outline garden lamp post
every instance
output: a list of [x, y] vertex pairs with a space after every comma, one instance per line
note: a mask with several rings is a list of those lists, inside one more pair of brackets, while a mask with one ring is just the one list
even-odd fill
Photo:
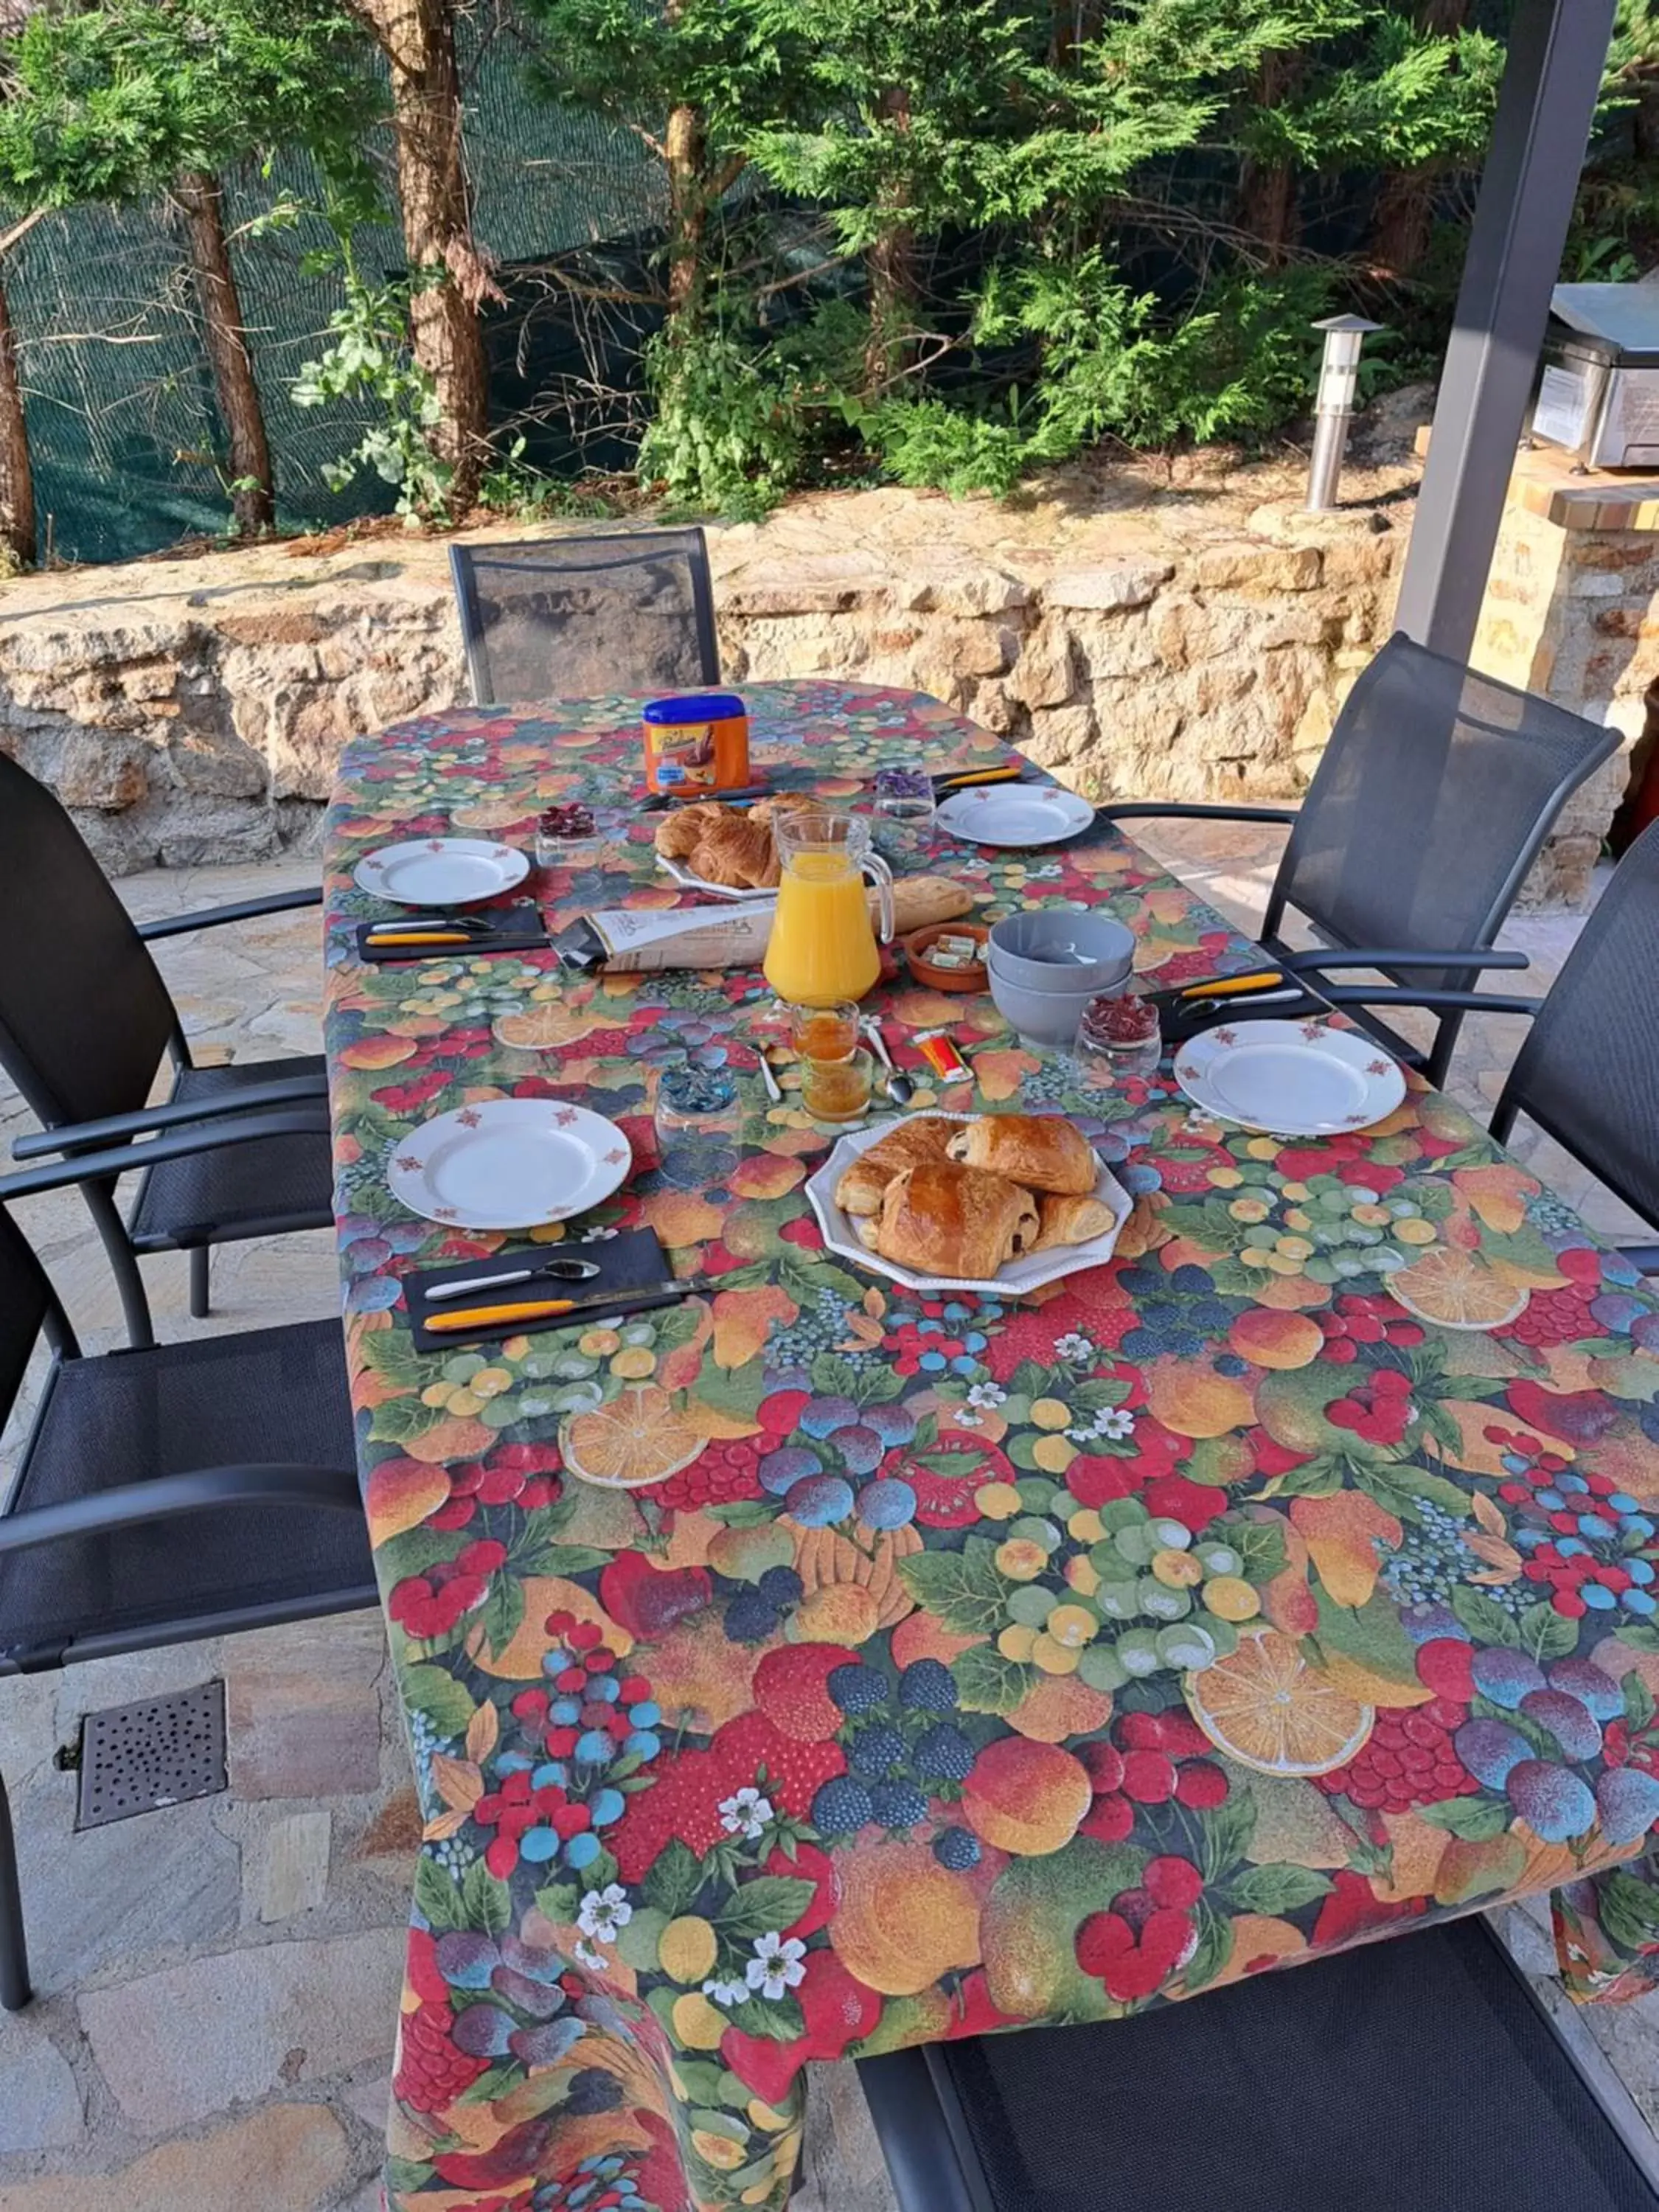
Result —
[[1316, 321], [1312, 327], [1324, 333], [1324, 347], [1316, 398], [1315, 429], [1305, 506], [1308, 512], [1328, 512], [1337, 505], [1337, 488], [1351, 421], [1354, 412], [1358, 365], [1364, 337], [1383, 326], [1348, 313]]

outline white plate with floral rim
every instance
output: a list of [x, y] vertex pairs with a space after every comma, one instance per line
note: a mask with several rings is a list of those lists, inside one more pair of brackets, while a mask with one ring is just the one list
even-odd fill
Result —
[[1173, 1061], [1177, 1082], [1192, 1102], [1218, 1120], [1277, 1135], [1310, 1137], [1365, 1129], [1398, 1107], [1407, 1091], [1401, 1066], [1362, 1031], [1316, 1021], [1261, 1019], [1220, 1024], [1181, 1045]]
[[1110, 1230], [1083, 1243], [1054, 1247], [1006, 1263], [992, 1279], [939, 1279], [902, 1267], [864, 1246], [853, 1220], [835, 1201], [835, 1188], [853, 1161], [904, 1119], [936, 1118], [960, 1123], [974, 1117], [957, 1115], [890, 1117], [842, 1137], [805, 1187], [830, 1250], [859, 1266], [918, 1291], [969, 1291], [994, 1297], [1018, 1296], [1109, 1260], [1133, 1201], [1103, 1164], [1093, 1194], [1114, 1215]]
[[528, 875], [531, 863], [525, 853], [497, 842], [476, 838], [436, 838], [398, 843], [365, 856], [353, 872], [358, 888], [404, 905], [447, 908], [486, 900], [514, 887]]
[[556, 1099], [507, 1098], [483, 1102], [436, 1116], [395, 1141], [388, 1158], [387, 1182], [392, 1194], [414, 1213], [447, 1226], [478, 1230], [528, 1229], [565, 1219], [599, 1203], [623, 1184], [633, 1163], [628, 1137], [615, 1123], [591, 1110]]
[[939, 804], [935, 815], [936, 824], [955, 838], [997, 848], [1025, 848], [1054, 843], [1075, 836], [1092, 823], [1096, 811], [1086, 799], [1063, 787], [1012, 783], [960, 790]]

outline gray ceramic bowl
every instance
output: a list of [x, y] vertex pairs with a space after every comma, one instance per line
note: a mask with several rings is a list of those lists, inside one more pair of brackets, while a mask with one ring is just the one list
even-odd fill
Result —
[[1134, 940], [1132, 931], [1111, 917], [1061, 908], [1024, 910], [997, 923], [990, 933], [987, 959], [992, 972], [1032, 993], [1093, 996], [1111, 989], [1127, 979], [1132, 970]]
[[996, 1006], [1025, 1042], [1050, 1048], [1069, 1048], [1074, 1044], [1084, 1011], [1099, 992], [1092, 982], [1079, 989], [1066, 991], [1030, 989], [993, 964], [988, 969], [989, 992]]

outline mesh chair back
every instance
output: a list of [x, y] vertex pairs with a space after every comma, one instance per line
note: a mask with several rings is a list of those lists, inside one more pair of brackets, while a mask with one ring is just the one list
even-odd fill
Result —
[[1494, 1121], [1503, 1129], [1516, 1108], [1544, 1127], [1648, 1220], [1659, 1226], [1659, 1013], [1652, 993], [1659, 970], [1659, 823], [1655, 823], [1629, 848], [1576, 942], [1516, 1057]]
[[477, 704], [533, 702], [557, 696], [589, 697], [616, 691], [693, 689], [719, 683], [719, 665], [706, 542], [701, 528], [594, 535], [513, 544], [451, 548], [451, 560], [474, 701]]
[[0, 756], [0, 1063], [42, 1123], [56, 1124], [135, 1111], [143, 1106], [176, 1024], [175, 1012], [160, 972], [112, 886], [58, 799], [13, 761]]
[[[1271, 927], [1282, 900], [1299, 909], [1323, 935], [1340, 945], [1425, 949], [1489, 944], [1567, 795], [1617, 748], [1619, 733], [1433, 653], [1399, 634], [1385, 645], [1355, 684], [1304, 800], [1275, 883]], [[1425, 988], [1457, 987], [1455, 970], [1413, 976]]]
[[55, 1349], [73, 1349], [73, 1339], [59, 1304], [33, 1251], [3, 1208], [0, 1208], [0, 1429], [3, 1428], [21, 1388], [28, 1363], [43, 1326], [48, 1329]]
[[[1483, 1923], [1469, 1919], [1200, 1993], [1194, 2002], [1101, 2023], [1036, 2029], [930, 2046], [927, 2057], [979, 2211], [985, 2212], [1655, 2212], [1659, 2197]], [[913, 2197], [900, 2190], [901, 2205], [933, 2208], [951, 2201], [943, 2190]], [[866, 2081], [890, 2060], [860, 2061]], [[925, 2172], [918, 2144], [910, 2167]]]

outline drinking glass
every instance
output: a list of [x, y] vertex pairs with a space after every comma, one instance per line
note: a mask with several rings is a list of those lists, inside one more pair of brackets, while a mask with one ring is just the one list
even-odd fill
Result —
[[822, 1007], [792, 1006], [788, 1010], [791, 1041], [797, 1055], [804, 1061], [828, 1062], [848, 1059], [860, 1043], [860, 1012], [854, 1001], [842, 1001]]
[[925, 862], [933, 853], [935, 803], [932, 779], [925, 770], [890, 767], [878, 770], [875, 781], [874, 817], [877, 849], [896, 867], [909, 867]]
[[739, 1162], [741, 1146], [742, 1110], [735, 1081], [727, 1074], [684, 1066], [668, 1068], [661, 1077], [653, 1112], [659, 1169], [665, 1182], [682, 1190], [708, 1189], [724, 1185]]

